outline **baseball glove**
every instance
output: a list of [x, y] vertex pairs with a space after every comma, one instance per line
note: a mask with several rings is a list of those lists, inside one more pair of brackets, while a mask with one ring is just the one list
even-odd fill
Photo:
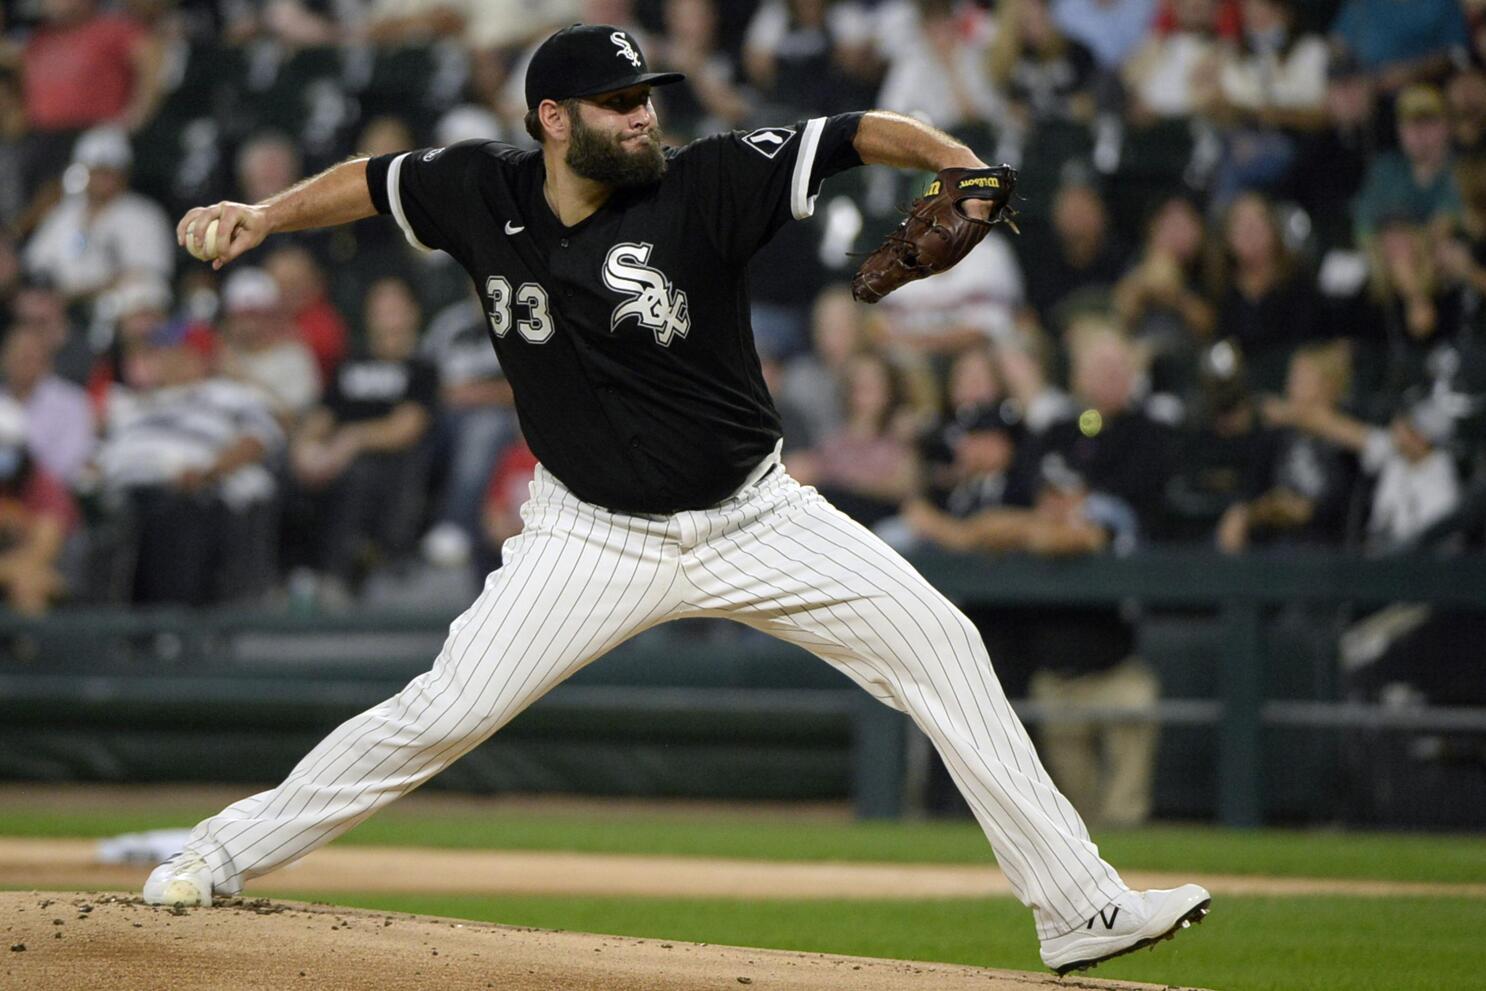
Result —
[[[904, 284], [950, 269], [983, 239], [993, 224], [1004, 222], [1019, 234], [1010, 202], [1017, 178], [1016, 170], [1005, 164], [982, 169], [950, 168], [940, 171], [923, 196], [914, 201], [902, 223], [863, 262], [850, 284], [854, 299], [872, 304]], [[989, 200], [992, 205], [987, 221], [966, 215], [962, 203], [968, 199]]]

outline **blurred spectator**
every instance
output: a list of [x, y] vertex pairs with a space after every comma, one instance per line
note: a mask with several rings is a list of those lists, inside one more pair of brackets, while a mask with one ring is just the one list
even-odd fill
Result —
[[[1158, 724], [1149, 716], [1159, 700], [1161, 686], [1154, 670], [1136, 655], [1136, 629], [1120, 607], [1044, 607], [1032, 609], [1025, 619], [1024, 643], [1037, 666], [1029, 685], [1029, 697], [1049, 714], [1037, 730], [1042, 752], [1056, 781], [1082, 815], [1106, 829], [1141, 826], [1151, 813]], [[1042, 466], [1042, 481], [1030, 522], [1018, 543], [1028, 551], [1044, 556], [1065, 556], [1101, 552], [1130, 553], [1138, 537], [1134, 513], [1119, 500], [1089, 488], [1082, 478], [1054, 460]], [[1112, 719], [1080, 717], [1079, 708], [1134, 710]]]
[[[1016, 630], [1000, 647], [1012, 667], [1036, 665], [1029, 684], [1031, 700], [1042, 705], [1047, 716], [1039, 725], [1040, 750], [1059, 786], [1084, 817], [1105, 827], [1135, 826], [1150, 816], [1157, 725], [1143, 713], [1159, 700], [1159, 683], [1150, 667], [1135, 656], [1135, 629], [1118, 607], [1036, 606], [1020, 608], [1003, 619]], [[917, 531], [942, 546], [962, 551], [1015, 552], [1057, 558], [1105, 552], [1127, 553], [1136, 545], [1136, 515], [1121, 499], [1094, 490], [1055, 453], [1044, 458], [1032, 508], [988, 508], [962, 519], [938, 512], [922, 501], [908, 505], [904, 514]], [[1131, 715], [1111, 720], [1085, 717], [1078, 709], [1106, 707], [1138, 710]]]
[[656, 39], [658, 48], [647, 51], [652, 64], [660, 71], [681, 71], [687, 78], [656, 96], [664, 101], [659, 117], [665, 130], [686, 140], [740, 127], [753, 111], [751, 96], [742, 84], [740, 67], [729, 53], [718, 44], [718, 8], [713, 0], [665, 0], [663, 10], [665, 33]]
[[[1355, 472], [1354, 460], [1342, 449], [1325, 440], [1291, 429], [1279, 440], [1269, 478], [1264, 481], [1264, 491], [1255, 498], [1232, 505], [1220, 521], [1217, 536], [1218, 546], [1227, 553], [1241, 553], [1257, 538], [1271, 543], [1340, 545], [1344, 537]], [[1291, 360], [1284, 404], [1271, 404], [1269, 416], [1278, 423], [1287, 420], [1283, 412], [1299, 408], [1335, 410], [1348, 389], [1350, 373], [1347, 347], [1341, 343], [1307, 345], [1297, 350]]]
[[298, 338], [283, 306], [277, 282], [260, 268], [234, 266], [222, 289], [223, 314], [219, 374], [258, 389], [279, 421], [290, 426], [315, 405], [321, 393], [320, 375], [312, 353]]
[[1420, 224], [1459, 217], [1461, 204], [1452, 169], [1449, 126], [1442, 97], [1434, 87], [1419, 85], [1407, 88], [1399, 95], [1396, 106], [1399, 150], [1383, 152], [1372, 159], [1354, 208], [1357, 241], [1361, 243], [1376, 233], [1385, 220], [1401, 217]]
[[1139, 260], [1116, 285], [1113, 296], [1114, 307], [1134, 338], [1152, 351], [1153, 388], [1157, 391], [1179, 393], [1190, 379], [1198, 346], [1210, 337], [1216, 324], [1216, 310], [1199, 289], [1206, 234], [1203, 219], [1191, 199], [1178, 193], [1159, 203], [1146, 227], [1144, 246]]
[[1189, 421], [1179, 435], [1179, 450], [1174, 473], [1167, 484], [1160, 530], [1151, 535], [1156, 539], [1197, 544], [1211, 544], [1223, 515], [1235, 504], [1255, 500], [1269, 487], [1280, 435], [1262, 420], [1249, 389], [1239, 351], [1228, 341], [1220, 341], [1204, 353], [1199, 376], [1200, 389]]
[[347, 354], [348, 332], [344, 319], [328, 298], [324, 271], [310, 253], [302, 247], [291, 245], [277, 249], [265, 259], [264, 268], [277, 284], [283, 307], [295, 324], [298, 340], [312, 352], [319, 371], [322, 385], [330, 380], [334, 370]]
[[780, 398], [798, 408], [806, 419], [808, 435], [817, 441], [837, 430], [842, 420], [845, 398], [842, 391], [846, 362], [865, 345], [864, 306], [853, 300], [847, 286], [835, 285], [822, 290], [812, 307], [811, 328], [813, 349], [789, 362], [782, 372]]
[[1297, 155], [1296, 134], [1324, 127], [1328, 49], [1320, 35], [1297, 33], [1295, 0], [1244, 0], [1242, 46], [1224, 49], [1217, 100], [1206, 110], [1225, 127], [1225, 147], [1212, 192], [1215, 205], [1223, 206], [1244, 189], [1274, 190], [1283, 182]]
[[1325, 102], [1326, 127], [1302, 138], [1298, 158], [1291, 170], [1289, 186], [1311, 220], [1318, 244], [1340, 248], [1350, 244], [1353, 238], [1352, 203], [1362, 185], [1371, 158], [1387, 137], [1375, 107], [1374, 83], [1353, 57], [1340, 57], [1329, 62]]
[[1233, 202], [1224, 215], [1221, 250], [1216, 252], [1213, 295], [1217, 302], [1217, 336], [1236, 345], [1242, 354], [1251, 384], [1262, 392], [1277, 392], [1282, 388], [1293, 349], [1317, 336], [1319, 299], [1311, 275], [1285, 244], [1275, 207], [1259, 193], [1245, 193]]
[[1226, 52], [1221, 72], [1220, 95], [1224, 107], [1245, 122], [1301, 130], [1313, 129], [1322, 119], [1329, 56], [1325, 41], [1319, 35], [1301, 32], [1296, 22], [1298, 13], [1295, 0], [1244, 0], [1241, 45]]
[[19, 76], [0, 59], [0, 229], [13, 230], [31, 226], [25, 217], [30, 201], [30, 190], [27, 184], [26, 138], [27, 130], [25, 106]]
[[1011, 336], [1015, 328], [1016, 315], [1025, 297], [1020, 265], [1007, 237], [993, 230], [953, 268], [932, 278], [908, 283], [882, 300], [873, 310], [873, 329], [883, 343], [893, 351], [901, 352], [904, 362], [915, 363], [927, 355], [946, 359], [964, 347]]
[[991, 35], [989, 18], [975, 8], [956, 4], [954, 0], [918, 0], [887, 4], [880, 13], [877, 29], [877, 50], [887, 67], [875, 104], [881, 108], [926, 119], [941, 129], [952, 130], [990, 120], [1004, 121], [1003, 100], [992, 83], [987, 63]]
[[773, 120], [785, 120], [845, 110], [864, 102], [853, 98], [860, 88], [871, 40], [871, 19], [857, 3], [826, 0], [763, 0], [751, 20], [743, 41], [743, 64], [748, 77], [766, 103], [759, 116]]
[[431, 321], [419, 349], [421, 356], [438, 369], [439, 405], [437, 428], [438, 461], [447, 466], [442, 506], [435, 525], [423, 542], [425, 556], [440, 563], [457, 564], [467, 560], [480, 535], [481, 504], [497, 460], [517, 436], [518, 430], [511, 389], [489, 340], [489, 321], [480, 300], [472, 296], [443, 310]]
[[117, 128], [103, 127], [88, 131], [77, 142], [72, 165], [86, 178], [81, 188], [74, 189], [44, 217], [24, 253], [28, 271], [47, 275], [70, 300], [86, 299], [111, 286], [127, 271], [149, 271], [169, 279], [174, 271], [176, 246], [173, 226], [159, 204], [129, 189], [128, 180], [132, 156], [127, 136]]
[[30, 452], [28, 437], [31, 433], [26, 412], [12, 399], [0, 396], [0, 580], [9, 608], [23, 615], [34, 616], [45, 612], [50, 602], [65, 592], [65, 583], [58, 566], [67, 536], [78, 525], [78, 512], [68, 491]]
[[1124, 65], [1122, 74], [1130, 100], [1129, 114], [1139, 122], [1157, 118], [1186, 118], [1210, 109], [1219, 96], [1222, 58], [1217, 33], [1217, 0], [1177, 0], [1174, 6], [1175, 20], [1172, 30], [1154, 33]]
[[254, 135], [239, 148], [235, 161], [236, 179], [242, 202], [258, 203], [286, 189], [303, 178], [303, 164], [297, 145], [283, 133], [269, 131]]
[[1463, 209], [1458, 226], [1452, 231], [1440, 233], [1433, 243], [1436, 266], [1445, 279], [1486, 298], [1486, 158], [1472, 157], [1460, 161], [1456, 167], [1456, 180], [1461, 192]]
[[1265, 415], [1273, 422], [1330, 442], [1357, 455], [1363, 470], [1376, 478], [1364, 547], [1375, 553], [1393, 552], [1412, 543], [1423, 531], [1455, 509], [1460, 499], [1460, 483], [1455, 461], [1447, 446], [1454, 428], [1449, 412], [1437, 400], [1423, 399], [1414, 402], [1393, 418], [1388, 428], [1373, 427], [1324, 404], [1298, 404], [1281, 400], [1266, 404]]
[[1085, 320], [1071, 330], [1069, 340], [1071, 398], [1076, 415], [1051, 424], [1042, 434], [1036, 462], [1054, 452], [1094, 490], [1122, 499], [1136, 512], [1144, 528], [1149, 528], [1159, 512], [1162, 494], [1171, 471], [1172, 437], [1168, 428], [1152, 418], [1140, 405], [1141, 367], [1137, 350], [1116, 327], [1104, 321]]
[[3, 228], [3, 221], [0, 221], [0, 319], [8, 324], [13, 312], [15, 300], [24, 280], [24, 272], [16, 239]]
[[1331, 32], [1339, 44], [1355, 55], [1383, 91], [1391, 92], [1417, 81], [1434, 78], [1449, 71], [1453, 51], [1466, 49], [1469, 45], [1463, 13], [1457, 0], [1412, 0], [1404, 4], [1393, 0], [1346, 0], [1331, 26]]
[[1451, 124], [1453, 149], [1457, 155], [1479, 155], [1486, 151], [1486, 72], [1478, 68], [1470, 68], [1453, 75], [1446, 86], [1446, 98], [1448, 106], [1448, 118]]
[[887, 359], [873, 352], [860, 352], [851, 357], [844, 367], [845, 419], [841, 429], [823, 438], [814, 450], [797, 454], [787, 468], [803, 484], [816, 486], [833, 504], [867, 527], [895, 514], [901, 502], [917, 488], [917, 470], [912, 439], [916, 431], [915, 414], [907, 403], [904, 377]]
[[52, 350], [43, 334], [36, 329], [18, 324], [8, 328], [0, 357], [0, 367], [4, 376], [4, 393], [24, 410], [27, 427], [26, 442], [30, 456], [63, 484], [74, 485], [91, 457], [96, 443], [96, 431], [91, 407], [86, 393], [80, 386], [56, 377], [52, 368]]
[[101, 417], [106, 411], [112, 392], [117, 388], [129, 389], [143, 387], [138, 358], [156, 330], [169, 321], [172, 305], [172, 295], [168, 284], [157, 275], [138, 273], [123, 278], [109, 294], [109, 309], [114, 319], [113, 332], [104, 350], [94, 361], [85, 383], [95, 412]]
[[28, 38], [21, 60], [27, 117], [32, 136], [27, 188], [34, 189], [39, 180], [59, 172], [72, 139], [80, 131], [102, 125], [114, 125], [133, 132], [150, 119], [161, 95], [162, 53], [144, 26], [126, 16], [104, 9], [94, 0], [46, 0], [41, 5], [44, 21]]
[[511, 48], [543, 38], [552, 29], [562, 24], [582, 19], [579, 3], [574, 0], [377, 0], [369, 1], [363, 35], [366, 41], [388, 46], [425, 44], [432, 39], [447, 38], [457, 40], [470, 49], [494, 49]]
[[1096, 108], [1095, 93], [1096, 62], [1087, 46], [1062, 34], [1054, 24], [1049, 0], [1006, 0], [998, 7], [997, 30], [989, 52], [990, 82], [1005, 94], [1011, 114], [1023, 128], [1044, 120], [1091, 122]]
[[[956, 356], [949, 373], [940, 417], [917, 438], [921, 485], [920, 493], [934, 504], [962, 517], [986, 500], [999, 505], [1007, 487], [1004, 470], [1010, 466], [988, 467], [974, 455], [988, 453], [982, 445], [962, 449], [961, 440], [980, 423], [988, 430], [1004, 429], [1018, 435], [1025, 429], [1020, 407], [1005, 394], [992, 345], [967, 348]], [[971, 465], [964, 460], [967, 455], [978, 463]], [[979, 479], [983, 471], [990, 477]]]
[[1070, 315], [1093, 306], [1107, 307], [1111, 290], [1123, 274], [1129, 252], [1112, 229], [1104, 199], [1085, 169], [1068, 169], [1055, 195], [1051, 210], [1051, 232], [1035, 238], [1038, 228], [1028, 225], [1028, 240], [1022, 243], [1028, 298], [1043, 328], [1060, 338]]
[[[1389, 400], [1408, 389], [1428, 386], [1446, 373], [1438, 361], [1444, 351], [1452, 349], [1461, 335], [1465, 299], [1462, 286], [1439, 267], [1441, 253], [1449, 265], [1458, 263], [1447, 248], [1441, 252], [1435, 245], [1443, 232], [1432, 232], [1404, 221], [1389, 221], [1377, 234], [1373, 257], [1373, 278], [1369, 287], [1370, 310], [1357, 312], [1359, 345], [1373, 349], [1384, 348], [1383, 390]], [[1372, 327], [1362, 324], [1369, 317]]]
[[[951, 458], [933, 477], [929, 490], [934, 505], [942, 505], [944, 512], [955, 519], [966, 519], [985, 509], [1009, 505], [1024, 506], [1030, 501], [1025, 471], [1018, 457], [1025, 431], [1019, 412], [1014, 404], [1002, 401], [975, 407], [962, 407], [937, 431], [937, 440], [945, 446]], [[958, 549], [949, 533], [920, 532], [920, 535], [951, 549]], [[928, 517], [922, 513], [916, 523], [922, 524]]]
[[83, 331], [69, 319], [66, 302], [61, 292], [47, 278], [30, 278], [18, 289], [13, 300], [12, 317], [14, 322], [38, 330], [52, 350], [55, 371], [64, 379], [78, 383], [86, 381], [93, 363], [93, 354]]
[[1146, 40], [1155, 16], [1156, 0], [1053, 0], [1053, 14], [1056, 24], [1068, 37], [1085, 45], [1094, 55], [1100, 68], [1107, 72], [1117, 72]]
[[135, 532], [133, 602], [201, 605], [264, 593], [272, 581], [275, 481], [265, 464], [282, 448], [283, 435], [257, 390], [209, 374], [210, 341], [192, 333], [185, 321], [173, 321], [156, 328], [138, 354], [141, 389], [113, 393], [106, 419], [106, 437], [94, 459], [104, 491], [126, 499]]
[[348, 359], [339, 366], [320, 407], [308, 416], [295, 436], [291, 458], [295, 481], [313, 500], [311, 533], [319, 544], [318, 567], [328, 578], [327, 599], [340, 599], [350, 590], [371, 554], [393, 559], [410, 549], [420, 517], [427, 469], [425, 439], [437, 408], [437, 369], [416, 356], [420, 316], [412, 291], [402, 279], [386, 278], [374, 284], [366, 299], [369, 354]]

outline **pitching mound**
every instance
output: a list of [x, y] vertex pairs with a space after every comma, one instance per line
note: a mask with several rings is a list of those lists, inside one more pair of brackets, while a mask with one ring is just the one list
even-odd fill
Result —
[[220, 899], [214, 909], [174, 910], [152, 907], [126, 896], [0, 891], [0, 986], [48, 991], [106, 987], [118, 991], [169, 989], [256, 991], [357, 989], [521, 989], [525, 991], [696, 991], [740, 988], [876, 991], [1020, 991], [1024, 989], [1152, 989], [1156, 986], [931, 964], [525, 929], [445, 919], [246, 899]]

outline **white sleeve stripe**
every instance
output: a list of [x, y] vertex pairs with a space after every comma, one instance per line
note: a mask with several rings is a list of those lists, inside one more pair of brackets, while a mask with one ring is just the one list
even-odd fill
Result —
[[393, 159], [388, 169], [388, 198], [394, 218], [410, 244], [416, 249], [427, 252], [432, 250], [420, 241], [407, 219], [402, 205], [400, 193], [400, 174], [402, 165], [409, 153], [405, 153]]
[[795, 220], [803, 220], [813, 215], [816, 196], [809, 194], [810, 182], [819, 141], [827, 119], [823, 117], [810, 119], [804, 128], [791, 182], [791, 211]]

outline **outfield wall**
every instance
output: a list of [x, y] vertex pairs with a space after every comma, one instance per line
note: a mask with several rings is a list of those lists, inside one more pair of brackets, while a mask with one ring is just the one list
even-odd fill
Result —
[[[1296, 821], [1464, 827], [1486, 821], [1486, 714], [1479, 710], [1345, 705], [1341, 697], [1336, 637], [1357, 616], [1398, 598], [1486, 612], [1486, 560], [1364, 560], [1330, 555], [1232, 558], [1200, 553], [1162, 553], [1060, 562], [933, 555], [916, 561], [935, 584], [985, 622], [1023, 603], [1121, 603], [1139, 617], [1141, 653], [1161, 674], [1163, 727], [1157, 777], [1157, 815], [1243, 824]], [[43, 621], [4, 620], [0, 634], [14, 656], [0, 662], [0, 777], [43, 780], [262, 781], [277, 778], [339, 720], [388, 696], [429, 665], [456, 607], [443, 613], [307, 615], [286, 612], [62, 611]], [[894, 815], [923, 802], [932, 782], [912, 729], [821, 662], [758, 634], [736, 636], [705, 623], [689, 621], [640, 636], [562, 686], [438, 779], [442, 787], [482, 791], [555, 791], [732, 798], [854, 798], [862, 815]], [[1023, 705], [1029, 722], [1055, 716]]]

